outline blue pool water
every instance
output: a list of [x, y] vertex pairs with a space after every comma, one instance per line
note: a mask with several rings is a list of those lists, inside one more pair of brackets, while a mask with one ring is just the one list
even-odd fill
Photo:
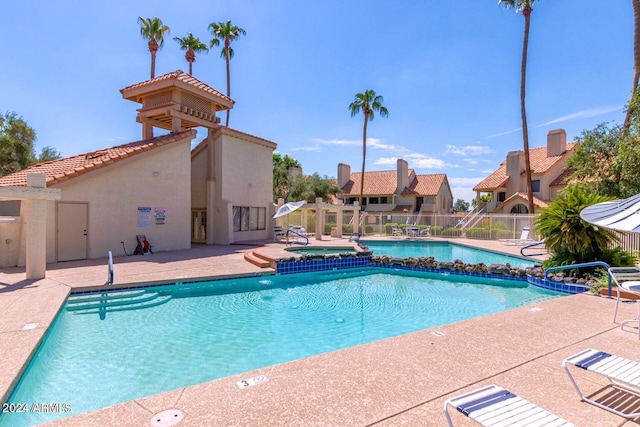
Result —
[[[1, 426], [32, 425], [108, 406], [125, 401], [309, 356], [554, 298], [563, 294], [528, 286], [526, 282], [369, 268], [290, 275], [269, 276], [161, 286], [71, 296], [59, 314], [11, 397], [9, 402], [34, 404], [40, 402], [67, 404], [72, 412], [1, 414]], [[122, 310], [127, 300], [142, 308]]]
[[458, 259], [468, 264], [472, 264], [483, 263], [487, 265], [496, 264], [504, 264], [509, 263], [512, 267], [527, 268], [535, 265], [540, 262], [518, 257], [492, 252], [471, 247], [448, 242], [420, 241], [404, 241], [400, 242], [388, 241], [364, 241], [367, 247], [377, 256], [386, 255], [391, 257], [404, 258], [412, 257], [416, 258], [433, 256], [438, 261], [454, 261]]

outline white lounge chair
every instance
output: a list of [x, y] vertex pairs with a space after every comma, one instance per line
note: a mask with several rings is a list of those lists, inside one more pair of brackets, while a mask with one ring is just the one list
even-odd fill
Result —
[[[615, 283], [617, 296], [614, 312], [613, 321], [615, 324], [617, 315], [618, 307], [621, 297], [620, 290], [622, 290], [640, 296], [640, 269], [635, 267], [610, 267], [608, 270], [609, 274]], [[638, 317], [635, 319], [621, 321], [621, 330], [626, 323], [632, 322], [638, 323], [638, 319], [640, 316], [640, 304], [638, 304]], [[638, 337], [640, 340], [640, 326], [638, 329]]]
[[[632, 402], [627, 402], [629, 406], [637, 409], [637, 405], [640, 401], [640, 363], [608, 353], [593, 349], [586, 349], [563, 360], [563, 367], [570, 379], [581, 400], [628, 419], [640, 417], [640, 412], [628, 413], [623, 412], [615, 408], [589, 398], [582, 393], [569, 369], [569, 365], [581, 368], [589, 372], [601, 375], [607, 378], [612, 385], [632, 394], [636, 397]], [[617, 402], [610, 400], [613, 405]]]
[[537, 426], [558, 426], [569, 427], [575, 425], [534, 404], [516, 395], [501, 387], [494, 385], [489, 385], [447, 400], [444, 405], [444, 413], [449, 426], [454, 427], [448, 410], [451, 406], [483, 426], [507, 426], [514, 427]]
[[502, 244], [509, 245], [525, 245], [531, 243], [535, 243], [536, 241], [532, 239], [529, 238], [530, 228], [531, 227], [524, 227], [523, 226], [521, 235], [519, 239], [499, 239], [499, 240]]

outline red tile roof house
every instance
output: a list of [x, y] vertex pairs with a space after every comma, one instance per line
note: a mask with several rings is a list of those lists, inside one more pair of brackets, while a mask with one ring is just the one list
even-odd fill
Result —
[[[526, 182], [524, 152], [521, 150], [509, 152], [505, 161], [501, 163], [499, 168], [473, 188], [476, 193], [477, 206], [486, 213], [521, 214], [528, 213], [528, 200]], [[572, 156], [577, 145], [575, 142], [566, 143], [566, 130], [559, 129], [548, 131], [547, 146], [530, 149], [530, 157], [534, 203], [536, 207], [546, 207], [549, 201], [556, 197], [559, 191], [566, 187], [566, 160]], [[480, 202], [480, 195], [488, 193], [492, 195], [492, 202]]]
[[[40, 164], [0, 178], [0, 186], [27, 186], [27, 173], [33, 172], [45, 174], [47, 187], [61, 189], [61, 200], [47, 201], [46, 228], [46, 258], [48, 263], [54, 262], [105, 257], [110, 250], [114, 256], [126, 254], [123, 242], [130, 255], [136, 246], [136, 235], [144, 234], [152, 245], [155, 252], [190, 248], [193, 241], [214, 244], [229, 244], [237, 241], [269, 238], [268, 216], [272, 213], [272, 156], [276, 143], [219, 125], [215, 112], [233, 107], [233, 100], [180, 70], [120, 90], [124, 97], [142, 104], [137, 117], [143, 128], [143, 140]], [[13, 237], [10, 244], [0, 245], [0, 267], [25, 265], [25, 239], [22, 232], [23, 214], [19, 201], [0, 201], [0, 217], [13, 217], [17, 221], [0, 225], [3, 237], [7, 231]], [[205, 139], [192, 150], [191, 145], [196, 135], [195, 126], [208, 128]], [[153, 137], [154, 128], [166, 129], [171, 133]]]
[[[364, 189], [363, 194], [364, 198], [363, 203], [367, 214], [384, 213], [403, 217], [413, 223], [417, 217], [423, 214], [451, 214], [453, 205], [453, 198], [446, 174], [431, 174], [417, 175], [413, 169], [409, 169], [407, 161], [398, 158], [396, 170], [365, 172]], [[351, 173], [349, 165], [339, 163], [338, 168], [337, 182], [342, 191], [341, 196], [346, 204], [350, 204], [359, 199], [362, 172]], [[397, 218], [394, 222], [400, 222]]]

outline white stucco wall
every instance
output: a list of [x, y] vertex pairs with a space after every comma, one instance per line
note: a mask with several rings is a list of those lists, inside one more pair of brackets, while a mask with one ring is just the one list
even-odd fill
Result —
[[207, 205], [207, 163], [208, 159], [207, 154], [208, 148], [205, 148], [197, 153], [191, 160], [191, 205], [193, 209], [205, 209]]
[[273, 185], [273, 148], [235, 135], [219, 134], [216, 139], [216, 181], [223, 184], [219, 187], [219, 198], [233, 206], [264, 207], [267, 214], [265, 230], [260, 230], [236, 232], [232, 234], [234, 242], [268, 238], [271, 225], [269, 213], [272, 201]]
[[[88, 202], [88, 258], [106, 257], [109, 250], [116, 256], [125, 254], [121, 242], [125, 243], [127, 251], [130, 255], [136, 246], [136, 234], [144, 234], [153, 247], [154, 252], [190, 248], [191, 164], [190, 139], [154, 149], [121, 161], [69, 181], [52, 186], [62, 190], [61, 202]], [[56, 202], [48, 202], [47, 211], [47, 262], [56, 262]], [[152, 207], [152, 228], [138, 228], [138, 207]], [[163, 225], [156, 224], [153, 218], [153, 208], [166, 208], [166, 219]]]

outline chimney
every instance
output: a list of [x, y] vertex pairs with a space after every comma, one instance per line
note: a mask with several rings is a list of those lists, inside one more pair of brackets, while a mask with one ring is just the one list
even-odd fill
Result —
[[566, 150], [566, 133], [564, 129], [556, 129], [548, 132], [547, 141], [547, 157], [558, 156], [563, 154]]
[[404, 189], [408, 184], [408, 162], [402, 159], [397, 159], [397, 185], [396, 194], [400, 195]]
[[298, 167], [289, 167], [288, 172], [289, 176], [293, 178], [294, 177], [296, 177], [302, 175], [302, 169]]
[[342, 189], [350, 180], [350, 166], [346, 164], [342, 163], [338, 163], [337, 179], [337, 183], [338, 187]]
[[518, 179], [523, 170], [525, 169], [524, 153], [521, 149], [520, 151], [514, 151], [508, 152], [506, 162], [506, 175], [511, 178]]

